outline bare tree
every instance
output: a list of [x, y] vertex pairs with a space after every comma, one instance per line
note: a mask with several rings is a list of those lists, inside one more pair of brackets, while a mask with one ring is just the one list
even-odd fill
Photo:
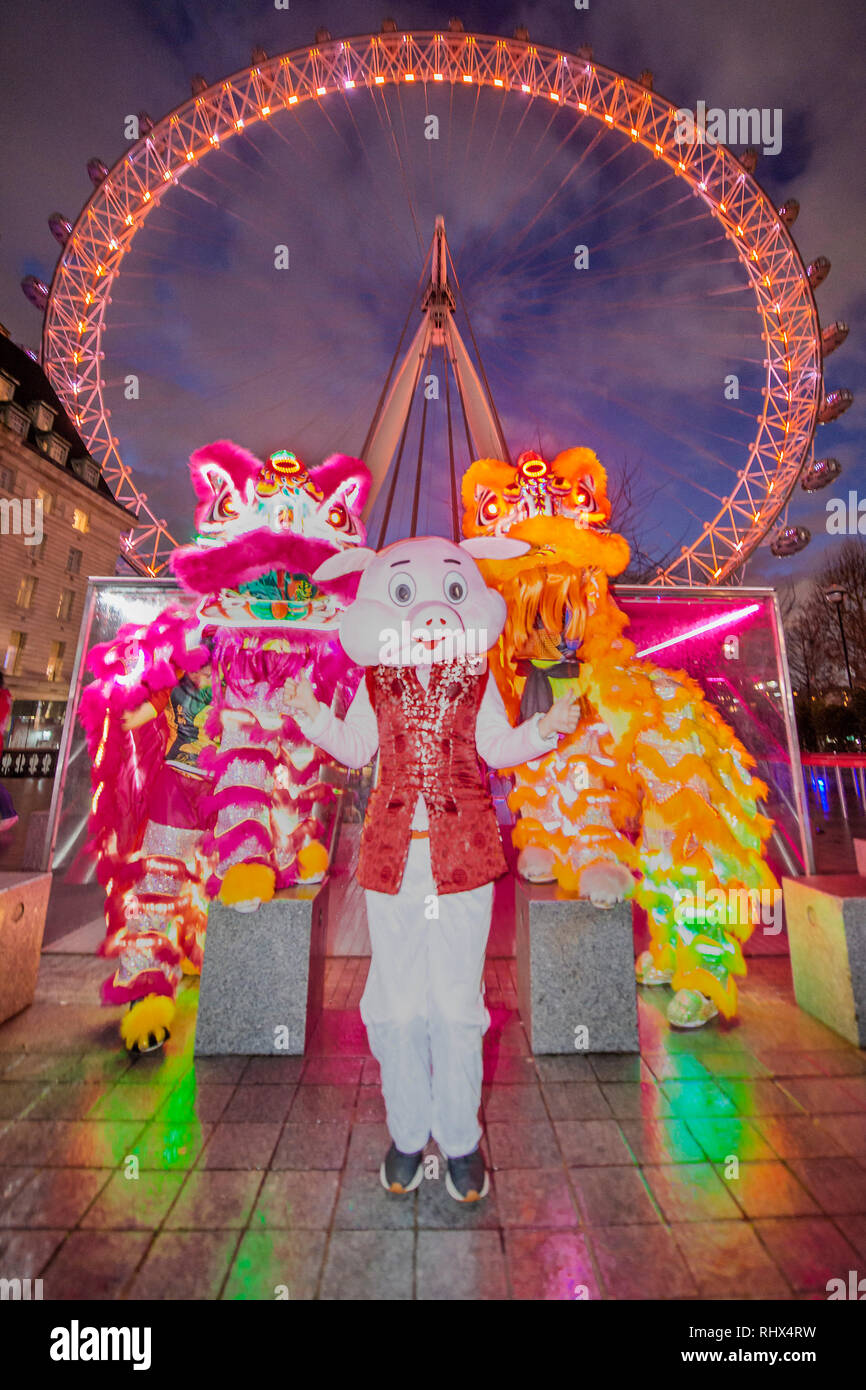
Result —
[[829, 687], [847, 685], [847, 677], [837, 615], [826, 600], [825, 591], [834, 585], [846, 590], [842, 611], [849, 660], [853, 682], [866, 684], [866, 542], [851, 538], [845, 541], [835, 556], [823, 566], [813, 578], [806, 592], [799, 597], [791, 585], [779, 591], [780, 609], [785, 630], [790, 670], [796, 686], [805, 690], [808, 696], [824, 693]]
[[817, 622], [819, 612], [823, 611], [825, 621], [832, 634], [831, 640], [836, 650], [835, 661], [845, 680], [844, 663], [837, 617], [831, 613], [824, 597], [824, 590], [837, 585], [847, 591], [841, 609], [852, 676], [855, 683], [866, 681], [866, 542], [856, 538], [848, 538], [841, 546], [834, 558], [825, 565], [815, 578], [814, 597], [819, 600], [813, 611]]
[[652, 502], [657, 492], [657, 486], [638, 465], [625, 457], [621, 467], [609, 475], [608, 496], [612, 506], [611, 524], [629, 543], [631, 554], [629, 565], [618, 581], [622, 583], [645, 583], [655, 578], [659, 571], [664, 569], [679, 552], [683, 537], [664, 551], [655, 548], [653, 543], [660, 526], [648, 528], [646, 519]]

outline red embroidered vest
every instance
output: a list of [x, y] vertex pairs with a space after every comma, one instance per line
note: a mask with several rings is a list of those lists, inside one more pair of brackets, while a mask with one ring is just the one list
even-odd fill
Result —
[[476, 720], [487, 680], [487, 671], [473, 672], [465, 660], [433, 664], [426, 692], [413, 667], [376, 666], [365, 674], [371, 703], [377, 717], [380, 749], [379, 780], [370, 797], [360, 847], [357, 881], [365, 888], [396, 895], [402, 882], [411, 836], [411, 824], [419, 794], [425, 801], [429, 818], [429, 838], [433, 878], [440, 894], [464, 891], [488, 883], [508, 871], [490, 792], [475, 747]]

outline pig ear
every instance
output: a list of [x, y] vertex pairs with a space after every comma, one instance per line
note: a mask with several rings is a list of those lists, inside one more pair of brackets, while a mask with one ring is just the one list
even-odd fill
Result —
[[367, 547], [356, 546], [347, 548], [331, 556], [318, 567], [312, 576], [313, 580], [322, 581], [331, 580], [347, 574], [358, 572], [365, 570], [378, 553], [374, 550]]
[[526, 553], [532, 548], [528, 542], [511, 538], [495, 536], [479, 536], [460, 541], [460, 547], [466, 551], [476, 559], [510, 559]]

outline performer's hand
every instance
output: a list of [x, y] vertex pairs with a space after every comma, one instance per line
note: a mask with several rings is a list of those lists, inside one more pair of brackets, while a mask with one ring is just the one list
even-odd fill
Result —
[[146, 701], [136, 709], [127, 710], [122, 717], [121, 723], [124, 732], [130, 732], [157, 718], [157, 711], [150, 702]]
[[538, 725], [539, 733], [546, 737], [553, 733], [562, 734], [573, 734], [577, 728], [580, 716], [579, 698], [576, 691], [572, 690], [553, 703], [550, 708], [540, 719]]
[[314, 718], [317, 714], [319, 703], [312, 686], [306, 674], [302, 674], [299, 678], [286, 680], [283, 690], [285, 704], [290, 712], [298, 711], [309, 718]]

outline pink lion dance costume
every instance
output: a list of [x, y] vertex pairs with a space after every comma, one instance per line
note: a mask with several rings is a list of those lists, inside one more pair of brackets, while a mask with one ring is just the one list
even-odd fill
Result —
[[194, 453], [190, 468], [197, 497], [196, 541], [173, 555], [171, 568], [190, 598], [142, 628], [128, 627], [89, 656], [95, 679], [82, 695], [81, 712], [93, 763], [91, 843], [106, 892], [107, 935], [100, 952], [118, 961], [115, 974], [103, 987], [104, 1003], [131, 1005], [120, 1029], [128, 1048], [142, 1051], [165, 1042], [181, 975], [201, 969], [208, 900], [216, 897], [241, 911], [251, 911], [281, 888], [322, 879], [328, 864], [324, 826], [335, 789], [321, 776], [329, 760], [306, 740], [294, 719], [279, 710], [278, 695], [286, 680], [306, 670], [323, 702], [343, 709], [361, 678], [338, 644], [338, 620], [358, 581], [349, 576], [322, 587], [310, 577], [324, 561], [365, 540], [360, 517], [370, 478], [361, 461], [338, 454], [310, 471], [288, 450], [272, 454], [266, 463], [225, 440]]
[[455, 1200], [472, 1201], [485, 1195], [489, 1182], [478, 1146], [483, 1034], [490, 1021], [483, 999], [482, 973], [491, 914], [493, 881], [508, 871], [482, 760], [494, 768], [536, 758], [555, 747], [558, 733], [577, 725], [570, 699], [512, 729], [494, 680], [488, 678], [486, 653], [501, 633], [506, 615], [504, 599], [486, 586], [473, 556], [504, 558], [524, 553], [525, 542], [483, 537], [459, 544], [434, 537], [394, 543], [379, 553], [361, 549], [326, 562], [314, 577], [320, 581], [363, 569], [357, 598], [340, 621], [340, 639], [348, 656], [368, 669], [344, 721], [317, 700], [306, 682], [289, 682], [285, 696], [307, 737], [348, 767], [364, 767], [379, 752], [379, 777], [369, 802], [360, 848], [358, 879], [365, 892], [373, 959], [360, 1009], [373, 1052], [380, 1064], [391, 1146], [379, 1171], [382, 1184], [393, 1193], [409, 1192], [421, 1181], [423, 1149], [431, 1133], [448, 1161], [446, 1187]]

